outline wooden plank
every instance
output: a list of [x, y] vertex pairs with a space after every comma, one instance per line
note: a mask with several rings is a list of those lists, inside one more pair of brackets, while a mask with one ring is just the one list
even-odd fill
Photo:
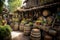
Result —
[[18, 9], [15, 11], [24, 12], [34, 10], [41, 9], [42, 8], [54, 6], [58, 4], [60, 4], [59, 2], [57, 3], [49, 4], [37, 7], [35, 7], [27, 9]]

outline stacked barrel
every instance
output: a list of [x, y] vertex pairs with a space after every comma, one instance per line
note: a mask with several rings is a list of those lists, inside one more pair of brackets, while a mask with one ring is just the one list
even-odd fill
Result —
[[16, 31], [18, 30], [18, 23], [16, 22], [15, 21], [13, 29]]
[[24, 31], [24, 24], [20, 24], [19, 26], [19, 30], [22, 31]]
[[31, 30], [31, 28], [29, 24], [25, 24], [24, 31], [24, 35], [29, 35]]
[[41, 34], [39, 29], [32, 29], [30, 36], [31, 40], [40, 40], [41, 38]]
[[18, 23], [16, 22], [12, 22], [10, 25], [13, 30], [16, 31], [18, 30]]

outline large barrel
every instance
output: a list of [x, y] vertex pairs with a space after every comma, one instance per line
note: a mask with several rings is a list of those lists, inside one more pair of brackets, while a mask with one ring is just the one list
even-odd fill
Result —
[[24, 28], [24, 35], [29, 35], [30, 33], [31, 28], [29, 24], [26, 24]]
[[19, 26], [19, 30], [22, 31], [24, 31], [24, 24], [20, 24]]
[[14, 25], [13, 30], [16, 31], [18, 30], [18, 22], [15, 22]]
[[32, 29], [31, 34], [30, 36], [31, 40], [40, 40], [41, 38], [41, 34], [39, 29]]
[[52, 37], [48, 35], [45, 35], [44, 38], [44, 40], [52, 40]]

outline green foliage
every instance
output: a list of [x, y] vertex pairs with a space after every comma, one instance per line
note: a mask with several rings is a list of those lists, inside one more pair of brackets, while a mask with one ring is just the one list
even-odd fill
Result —
[[16, 8], [21, 6], [21, 0], [9, 0], [9, 4], [10, 10], [12, 13]]
[[0, 0], [0, 15], [1, 13], [3, 8], [4, 0]]
[[0, 24], [0, 40], [5, 40], [5, 38], [10, 36], [11, 34], [11, 29], [9, 25], [1, 26]]

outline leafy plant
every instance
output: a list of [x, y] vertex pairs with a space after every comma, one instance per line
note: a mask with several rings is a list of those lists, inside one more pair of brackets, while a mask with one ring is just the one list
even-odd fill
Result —
[[12, 13], [15, 9], [16, 11], [16, 8], [21, 6], [21, 0], [9, 0], [9, 7], [11, 8], [9, 8]]
[[11, 38], [11, 29], [9, 25], [1, 26], [0, 24], [0, 40], [10, 40]]
[[4, 3], [5, 0], [0, 0], [0, 13], [2, 13], [2, 11]]

